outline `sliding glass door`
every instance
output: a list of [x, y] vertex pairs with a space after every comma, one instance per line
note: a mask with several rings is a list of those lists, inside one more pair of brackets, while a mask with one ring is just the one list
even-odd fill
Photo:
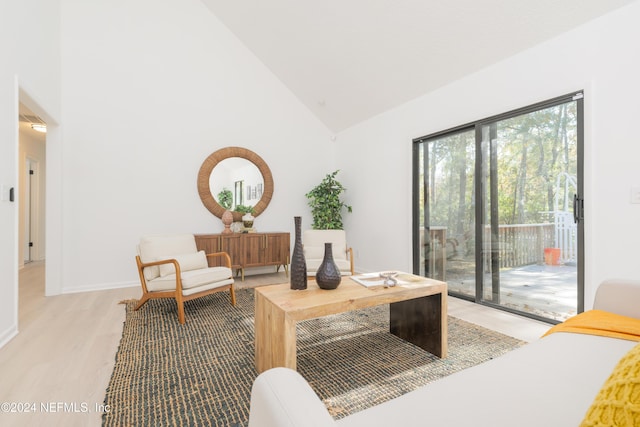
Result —
[[451, 294], [545, 320], [560, 321], [582, 310], [582, 183], [582, 96], [573, 94], [440, 133], [416, 139], [414, 145], [414, 272], [418, 274], [446, 281]]

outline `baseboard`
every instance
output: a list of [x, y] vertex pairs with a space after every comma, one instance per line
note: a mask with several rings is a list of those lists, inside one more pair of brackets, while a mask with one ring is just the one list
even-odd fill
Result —
[[7, 343], [13, 339], [18, 334], [18, 330], [17, 325], [13, 324], [15, 325], [12, 326], [1, 334], [0, 335], [0, 348], [4, 347]]
[[88, 285], [70, 288], [63, 288], [62, 293], [65, 294], [81, 293], [88, 292], [101, 291], [119, 289], [133, 287], [140, 287], [140, 281], [128, 281], [126, 282], [119, 282], [107, 283]]

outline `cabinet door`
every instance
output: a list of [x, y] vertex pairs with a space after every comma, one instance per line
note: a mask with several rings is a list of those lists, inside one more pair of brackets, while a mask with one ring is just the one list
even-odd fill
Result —
[[[220, 251], [219, 247], [220, 243], [219, 241], [220, 235], [217, 234], [213, 235], [195, 235], [196, 246], [198, 251], [203, 250], [207, 254], [218, 252]], [[216, 266], [220, 264], [219, 260], [208, 258], [209, 267]]]
[[264, 260], [264, 265], [286, 265], [289, 263], [290, 247], [290, 237], [289, 233], [270, 233], [265, 235]]
[[232, 268], [237, 269], [243, 267], [243, 260], [242, 256], [243, 252], [243, 240], [239, 234], [220, 234], [220, 247], [219, 251], [225, 252], [231, 257]]
[[244, 255], [244, 268], [253, 267], [265, 265], [264, 262], [265, 235], [256, 233], [242, 234], [244, 243], [243, 253]]

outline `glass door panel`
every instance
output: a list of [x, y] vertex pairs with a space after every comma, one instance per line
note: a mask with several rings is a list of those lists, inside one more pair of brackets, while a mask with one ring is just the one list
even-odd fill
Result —
[[482, 237], [482, 300], [536, 316], [561, 321], [577, 313], [578, 227], [573, 220], [573, 196], [578, 193], [578, 161], [577, 114], [576, 102], [572, 101], [501, 120], [483, 124], [481, 128], [482, 176], [481, 180], [483, 205], [481, 233]]
[[475, 131], [473, 127], [459, 132], [431, 139], [419, 145], [419, 205], [418, 244], [420, 249], [418, 274], [448, 282], [449, 291], [473, 297], [475, 293], [475, 199], [474, 195], [475, 181]]

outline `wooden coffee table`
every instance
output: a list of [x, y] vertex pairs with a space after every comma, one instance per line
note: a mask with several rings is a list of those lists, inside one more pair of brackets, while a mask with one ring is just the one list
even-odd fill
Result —
[[442, 358], [447, 356], [447, 283], [409, 274], [401, 273], [398, 277], [400, 284], [393, 287], [366, 287], [345, 276], [336, 290], [321, 290], [313, 280], [308, 280], [308, 290], [291, 290], [289, 283], [265, 286], [255, 288], [255, 360], [256, 368], [259, 373], [274, 367], [287, 367], [296, 370], [296, 323], [300, 321], [390, 303], [390, 332]]

